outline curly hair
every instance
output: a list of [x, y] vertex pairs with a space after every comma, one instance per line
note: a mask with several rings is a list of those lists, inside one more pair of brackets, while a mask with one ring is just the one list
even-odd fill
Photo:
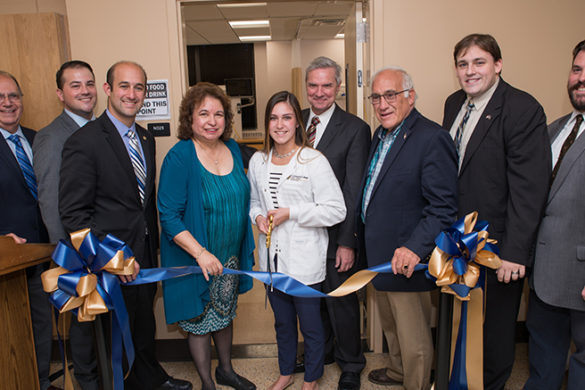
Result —
[[179, 116], [178, 139], [187, 140], [193, 138], [193, 131], [192, 127], [193, 121], [193, 110], [202, 104], [206, 97], [211, 97], [219, 100], [223, 108], [225, 117], [225, 127], [220, 139], [224, 141], [228, 140], [231, 136], [233, 123], [233, 113], [231, 109], [231, 103], [229, 98], [221, 88], [214, 84], [207, 82], [200, 82], [191, 86], [183, 98], [180, 105]]

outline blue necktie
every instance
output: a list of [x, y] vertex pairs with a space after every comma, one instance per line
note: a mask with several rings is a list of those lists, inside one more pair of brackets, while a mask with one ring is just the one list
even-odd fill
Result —
[[15, 147], [16, 154], [17, 160], [20, 166], [27, 185], [31, 193], [35, 199], [38, 199], [37, 190], [37, 184], [35, 175], [33, 170], [32, 165], [28, 157], [25, 152], [19, 137], [15, 134], [13, 134], [7, 138], [14, 143]]
[[141, 155], [136, 134], [131, 129], [125, 134], [129, 137], [130, 155], [131, 160], [137, 180], [139, 194], [142, 205], [144, 205], [145, 193], [146, 171], [143, 159]]
[[457, 153], [459, 157], [461, 156], [460, 145], [461, 147], [461, 142], [465, 126], [467, 122], [474, 107], [474, 105], [470, 100], [467, 105], [467, 108], [463, 118], [462, 119], [457, 129], [455, 139], [455, 144]]

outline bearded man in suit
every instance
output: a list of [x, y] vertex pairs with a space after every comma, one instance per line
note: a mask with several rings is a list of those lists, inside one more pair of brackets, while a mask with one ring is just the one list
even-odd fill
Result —
[[515, 356], [515, 328], [526, 271], [526, 267], [530, 265], [536, 233], [542, 216], [549, 185], [551, 162], [545, 115], [541, 105], [530, 95], [511, 86], [501, 78], [503, 63], [499, 45], [490, 34], [470, 34], [457, 43], [453, 53], [456, 73], [461, 89], [447, 98], [444, 109], [443, 127], [449, 131], [455, 143], [459, 159], [458, 198], [458, 216], [462, 217], [473, 211], [478, 211], [480, 219], [489, 221], [489, 235], [498, 241], [502, 266], [495, 272], [488, 272], [484, 328], [484, 385], [486, 390], [502, 389], [510, 376]]
[[585, 229], [585, 200], [582, 195], [585, 184], [585, 125], [583, 118], [585, 114], [585, 39], [573, 49], [573, 60], [568, 80], [567, 88], [573, 111], [550, 124], [548, 130], [550, 135], [553, 164], [552, 180], [544, 217], [540, 225], [531, 280], [531, 287], [527, 318], [527, 326], [529, 333], [529, 352], [530, 376], [524, 388], [528, 390], [537, 389], [559, 389], [563, 381], [569, 348], [572, 340], [576, 348], [569, 361], [568, 390], [585, 389], [585, 241], [582, 236]]

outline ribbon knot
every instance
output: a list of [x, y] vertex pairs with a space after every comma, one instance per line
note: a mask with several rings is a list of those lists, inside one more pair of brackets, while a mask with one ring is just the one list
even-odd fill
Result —
[[488, 238], [488, 223], [484, 221], [477, 221], [477, 212], [472, 212], [459, 220], [452, 226], [439, 234], [435, 240], [436, 246], [430, 258], [428, 272], [432, 277], [436, 278], [436, 284], [442, 288], [441, 292], [453, 294], [460, 300], [469, 300], [470, 290], [479, 286], [482, 266], [493, 269], [501, 267], [496, 241]]
[[135, 259], [129, 247], [122, 241], [111, 235], [107, 235], [103, 241], [99, 241], [87, 228], [71, 234], [71, 244], [61, 239], [51, 256], [58, 267], [45, 271], [41, 276], [44, 290], [50, 294], [50, 300], [60, 313], [70, 311], [77, 316], [79, 321], [93, 321], [97, 315], [112, 311], [112, 363], [114, 378], [114, 388], [119, 389], [123, 388], [122, 355], [121, 340], [123, 344], [130, 370], [134, 360], [134, 351], [126, 307], [117, 275], [129, 275], [133, 274]]

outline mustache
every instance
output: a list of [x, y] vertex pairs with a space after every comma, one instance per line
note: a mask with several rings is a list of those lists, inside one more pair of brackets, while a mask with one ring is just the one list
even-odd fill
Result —
[[585, 82], [577, 82], [569, 87], [569, 91], [573, 91], [578, 89], [582, 87], [585, 87]]

